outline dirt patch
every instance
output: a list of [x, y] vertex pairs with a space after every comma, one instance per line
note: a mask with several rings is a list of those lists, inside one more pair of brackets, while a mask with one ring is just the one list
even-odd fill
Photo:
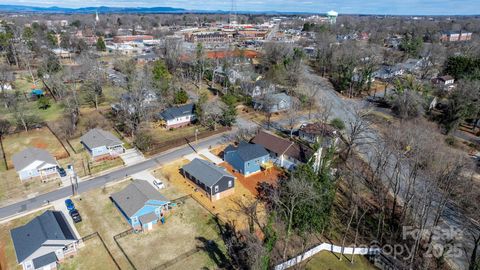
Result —
[[46, 149], [48, 146], [42, 139], [38, 138], [34, 138], [33, 140], [32, 138], [31, 144], [35, 147], [43, 149]]

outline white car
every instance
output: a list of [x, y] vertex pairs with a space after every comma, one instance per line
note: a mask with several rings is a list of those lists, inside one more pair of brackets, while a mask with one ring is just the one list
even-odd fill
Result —
[[154, 182], [153, 183], [157, 189], [161, 189], [165, 188], [165, 186], [163, 182], [157, 179], [156, 179], [152, 181]]

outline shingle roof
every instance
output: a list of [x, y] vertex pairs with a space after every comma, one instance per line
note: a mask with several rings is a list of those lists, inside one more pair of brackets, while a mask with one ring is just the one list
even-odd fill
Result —
[[42, 267], [57, 261], [57, 256], [56, 258], [55, 252], [52, 252], [36, 258], [32, 260], [33, 264], [35, 269], [38, 269]]
[[254, 138], [252, 141], [253, 143], [261, 145], [266, 148], [266, 149], [279, 155], [285, 155], [305, 163], [311, 156], [312, 150], [307, 147], [288, 140], [281, 138], [269, 133], [262, 131], [260, 131]]
[[156, 214], [153, 212], [146, 214], [139, 217], [139, 221], [143, 224], [146, 224], [151, 222], [157, 219], [158, 218]]
[[163, 111], [160, 115], [164, 120], [172, 120], [177, 118], [194, 114], [194, 104], [188, 104], [177, 107], [172, 107], [167, 109]]
[[54, 157], [47, 151], [39, 148], [29, 147], [18, 153], [12, 156], [12, 161], [14, 166], [17, 171], [19, 171], [30, 165], [32, 163], [38, 160], [44, 162], [40, 166], [46, 163], [53, 164], [57, 163]]
[[183, 166], [181, 169], [191, 175], [204, 184], [209, 187], [211, 187], [214, 185], [224, 177], [228, 177], [233, 179], [234, 177], [223, 168], [218, 166], [211, 162], [196, 158], [189, 163]]
[[118, 192], [112, 194], [111, 197], [127, 216], [131, 217], [132, 216], [145, 205], [146, 202], [150, 200], [156, 200], [166, 202], [170, 201], [166, 198], [156, 190], [154, 188], [151, 184], [144, 180], [135, 180], [122, 190]]
[[261, 157], [268, 155], [269, 155], [265, 148], [260, 145], [256, 144], [252, 144], [244, 142], [240, 142], [238, 146], [235, 146], [231, 145], [226, 148], [225, 148], [224, 152], [236, 151], [239, 157], [244, 161], [248, 161]]
[[36, 217], [26, 224], [22, 226], [15, 228], [10, 231], [15, 250], [18, 264], [22, 262], [28, 257], [41, 247], [43, 243], [48, 240], [70, 240], [74, 241], [77, 240], [64, 216], [61, 212], [48, 210], [41, 215]]
[[91, 149], [98, 147], [105, 146], [110, 147], [119, 145], [123, 144], [123, 142], [111, 133], [98, 128], [96, 128], [91, 130], [85, 134], [81, 137], [81, 142]]

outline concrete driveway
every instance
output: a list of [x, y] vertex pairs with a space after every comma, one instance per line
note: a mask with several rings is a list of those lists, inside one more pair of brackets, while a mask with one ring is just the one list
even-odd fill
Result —
[[142, 162], [146, 160], [142, 153], [137, 149], [135, 148], [131, 149], [127, 149], [124, 153], [120, 155], [121, 159], [124, 161], [125, 165], [133, 165]]
[[[60, 211], [63, 213], [67, 220], [75, 235], [77, 239], [80, 239], [81, 237], [79, 233], [76, 228], [75, 224], [68, 211], [65, 204], [65, 200], [63, 199], [59, 199], [61, 200], [57, 200], [51, 203], [54, 207], [55, 210]], [[81, 216], [81, 209], [78, 210]]]

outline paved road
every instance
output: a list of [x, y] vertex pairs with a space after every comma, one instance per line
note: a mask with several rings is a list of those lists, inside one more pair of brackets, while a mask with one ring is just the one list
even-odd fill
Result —
[[[214, 136], [200, 141], [196, 144], [188, 145], [165, 152], [139, 163], [119, 169], [103, 175], [95, 177], [87, 181], [79, 182], [78, 191], [80, 194], [102, 186], [110, 182], [120, 180], [139, 172], [151, 169], [172, 161], [188, 154], [194, 153], [194, 147], [196, 151], [213, 146], [224, 143], [229, 140], [229, 135], [232, 132]], [[0, 208], [0, 219], [5, 218], [25, 212], [34, 210], [45, 205], [47, 201], [51, 202], [65, 198], [73, 194], [70, 186], [53, 191], [16, 203]]]
[[[327, 103], [331, 105], [332, 109], [332, 118], [337, 117], [342, 119], [346, 124], [346, 128], [349, 128], [348, 123], [354, 121], [356, 116], [355, 112], [355, 108], [365, 109], [369, 106], [367, 102], [343, 98], [337, 94], [328, 80], [313, 73], [310, 69], [306, 68], [304, 75], [304, 82], [313, 84], [320, 90], [316, 96], [318, 103], [323, 104]], [[444, 210], [440, 226], [445, 229], [459, 228], [462, 229], [466, 227], [474, 229], [478, 229], [477, 225], [471, 221], [468, 217], [465, 217], [460, 209], [451, 203], [447, 203], [446, 209]], [[364, 136], [364, 144], [357, 148], [357, 152], [366, 160], [377, 160], [377, 155], [376, 149], [384, 147], [381, 142], [379, 132], [371, 127]], [[402, 181], [399, 184], [399, 199], [403, 198], [406, 192], [410, 169], [408, 164], [402, 164], [402, 169], [400, 177]], [[414, 184], [414, 189], [419, 199], [428, 184], [422, 176], [418, 176]], [[393, 166], [396, 157], [391, 157], [392, 161], [389, 161], [383, 176], [384, 184], [389, 187], [387, 177], [395, 174]], [[449, 262], [454, 264], [458, 269], [462, 269], [466, 268], [467, 261], [466, 257], [459, 256], [454, 258], [446, 258]], [[472, 248], [471, 244], [460, 240], [459, 246], [466, 248], [468, 250]], [[433, 213], [430, 213], [430, 218], [429, 223], [431, 223], [433, 218]]]

